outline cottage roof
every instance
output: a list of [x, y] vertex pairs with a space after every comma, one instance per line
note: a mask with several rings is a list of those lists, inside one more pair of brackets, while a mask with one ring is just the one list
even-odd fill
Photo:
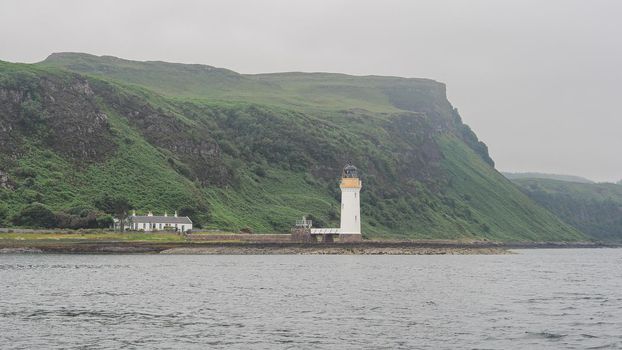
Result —
[[133, 215], [128, 218], [134, 223], [151, 223], [174, 224], [193, 224], [189, 217], [161, 216], [135, 216]]

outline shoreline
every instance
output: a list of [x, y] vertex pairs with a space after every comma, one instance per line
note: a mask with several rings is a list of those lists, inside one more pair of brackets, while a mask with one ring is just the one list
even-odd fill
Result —
[[416, 241], [368, 241], [345, 243], [299, 243], [291, 242], [283, 243], [255, 242], [192, 242], [188, 241], [172, 242], [116, 241], [94, 241], [86, 240], [82, 241], [18, 240], [0, 240], [0, 254], [114, 254], [150, 254], [241, 255], [427, 255], [478, 255], [512, 254], [511, 249], [615, 248], [622, 245], [588, 242], [471, 242], [426, 240]]

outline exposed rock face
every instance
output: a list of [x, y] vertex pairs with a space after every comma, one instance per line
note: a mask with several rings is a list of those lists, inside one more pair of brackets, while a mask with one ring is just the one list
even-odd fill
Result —
[[14, 127], [15, 129], [15, 120], [10, 117], [17, 115], [18, 112], [14, 106], [19, 104], [19, 102], [23, 97], [23, 92], [15, 91], [0, 87], [0, 151], [4, 153], [5, 157], [14, 158], [18, 153], [19, 138], [15, 134]]
[[[19, 65], [0, 62], [0, 168], [10, 174], [4, 184], [15, 181], [15, 191], [0, 190], [2, 197], [8, 198], [10, 216], [22, 206], [37, 201], [57, 211], [72, 205], [91, 206], [96, 195], [119, 191], [139, 207], [177, 208], [200, 218], [197, 222], [228, 230], [251, 226], [256, 232], [280, 232], [288, 229], [292, 218], [311, 213], [325, 222], [338, 220], [339, 192], [336, 180], [346, 162], [351, 161], [362, 170], [361, 214], [369, 237], [380, 236], [533, 240], [581, 239], [580, 234], [531, 201], [493, 169], [485, 147], [463, 123], [447, 99], [443, 85], [432, 81], [386, 77], [356, 77], [332, 74], [308, 74], [290, 73], [258, 76], [228, 75], [210, 68], [199, 69], [207, 74], [198, 78], [197, 66], [146, 64], [148, 75], [139, 63], [117, 62], [107, 59], [105, 64], [83, 73], [105, 75], [111, 65], [119, 75], [102, 79], [89, 75], [79, 75], [41, 65]], [[82, 67], [84, 62], [79, 60], [68, 68]]]
[[33, 136], [47, 147], [68, 158], [80, 162], [101, 161], [115, 151], [117, 145], [113, 142], [107, 116], [98, 107], [95, 101], [93, 92], [87, 80], [76, 75], [70, 80], [49, 76], [32, 77], [24, 75], [14, 77], [14, 81], [4, 81], [0, 86], [0, 151], [12, 158], [18, 158], [24, 136]]
[[99, 84], [96, 88], [97, 93], [122, 116], [127, 118], [131, 125], [135, 127], [137, 131], [143, 135], [147, 141], [153, 145], [170, 151], [180, 160], [188, 165], [192, 171], [192, 174], [183, 174], [193, 176], [192, 180], [197, 179], [204, 185], [214, 185], [221, 186], [229, 184], [232, 178], [232, 171], [225, 166], [222, 160], [220, 147], [214, 140], [210, 139], [208, 130], [203, 125], [189, 125], [169, 112], [159, 109], [155, 109], [136, 96], [119, 95], [105, 84]]
[[9, 182], [8, 174], [5, 172], [1, 170], [0, 171], [0, 188], [11, 189], [12, 187], [12, 186]]
[[439, 132], [450, 132], [458, 136], [486, 162], [490, 165], [494, 167], [494, 162], [489, 155], [487, 145], [479, 140], [477, 136], [467, 125], [463, 124], [462, 120], [457, 110], [448, 101], [446, 95], [446, 88], [445, 84], [434, 82], [429, 82], [418, 87], [414, 87], [407, 84], [396, 84], [392, 86], [385, 87], [384, 91], [392, 104], [399, 108], [414, 112], [426, 117], [430, 127]]
[[11, 80], [0, 81], [0, 150], [5, 160], [15, 160], [21, 158], [23, 141], [30, 137], [39, 141], [45, 146], [75, 163], [101, 162], [114, 154], [117, 148], [107, 116], [99, 107], [95, 99], [102, 98], [143, 135], [153, 145], [170, 151], [182, 162], [187, 164], [193, 174], [183, 174], [206, 185], [216, 185], [220, 186], [229, 184], [233, 176], [232, 171], [225, 166], [221, 158], [221, 151], [217, 143], [209, 138], [207, 130], [201, 126], [186, 124], [177, 117], [161, 110], [156, 110], [139, 97], [130, 95], [120, 95], [107, 85], [100, 82], [96, 94], [88, 80], [77, 75], [73, 76], [71, 80], [63, 79], [50, 75], [32, 76], [22, 74]]
[[395, 141], [400, 141], [400, 154], [402, 158], [399, 163], [400, 167], [398, 175], [402, 180], [407, 179], [415, 179], [421, 181], [425, 181], [430, 179], [439, 177], [441, 173], [440, 169], [438, 168], [439, 162], [443, 157], [434, 138], [434, 128], [424, 114], [405, 114], [393, 119], [392, 119], [387, 127], [395, 137]]

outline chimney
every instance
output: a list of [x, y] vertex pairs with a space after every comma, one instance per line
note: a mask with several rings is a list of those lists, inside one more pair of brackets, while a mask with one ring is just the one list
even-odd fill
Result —
[[168, 217], [168, 215], [166, 211], [165, 210], [164, 216], [167, 217]]
[[134, 210], [132, 210], [132, 216], [136, 216], [136, 211]]
[[151, 217], [152, 216], [153, 216], [152, 212], [150, 211], [149, 211], [147, 216]]
[[174, 217], [178, 217], [177, 211], [175, 211], [174, 216]]

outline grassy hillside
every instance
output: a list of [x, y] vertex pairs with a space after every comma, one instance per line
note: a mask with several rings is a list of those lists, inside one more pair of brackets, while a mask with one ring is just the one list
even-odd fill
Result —
[[552, 174], [529, 172], [519, 173], [503, 172], [503, 175], [507, 178], [511, 180], [526, 179], [546, 179], [562, 181], [580, 183], [593, 184], [594, 181], [581, 177], [577, 176], [556, 174]]
[[339, 109], [357, 108], [380, 112], [394, 112], [400, 110], [393, 106], [384, 89], [398, 88], [400, 83], [414, 87], [419, 91], [417, 95], [422, 97], [432, 89], [432, 94], [444, 95], [444, 87], [436, 82], [424, 79], [409, 79], [389, 77], [356, 77], [340, 74], [316, 73], [292, 73], [245, 75], [225, 69], [202, 65], [191, 65], [152, 61], [148, 62], [131, 61], [109, 56], [96, 56], [78, 53], [57, 53], [49, 56], [41, 65], [65, 69], [106, 79], [112, 79], [148, 88], [160, 94], [191, 99], [202, 99], [251, 102], [275, 105], [294, 106], [298, 109], [313, 109], [333, 111]]
[[591, 184], [544, 179], [530, 179], [526, 178], [513, 180], [528, 196], [579, 230], [597, 239], [607, 241], [622, 241], [622, 185], [609, 183]]
[[139, 211], [182, 211], [203, 227], [236, 230], [247, 227], [259, 232], [284, 232], [300, 215], [309, 215], [322, 226], [339, 225], [338, 176], [348, 159], [361, 169], [363, 182], [362, 201], [363, 230], [366, 237], [441, 238], [515, 240], [577, 240], [585, 237], [533, 202], [493, 168], [486, 146], [481, 143], [446, 99], [444, 85], [430, 80], [386, 77], [354, 77], [345, 75], [290, 73], [262, 75], [243, 75], [214, 67], [153, 62], [138, 62], [80, 54], [58, 54], [37, 65], [0, 63], [0, 130], [11, 131], [0, 135], [0, 170], [9, 176], [0, 186], [0, 219], [7, 225], [23, 206], [37, 201], [55, 210], [71, 211], [77, 207], [92, 207], [97, 198], [110, 193], [125, 194]]

